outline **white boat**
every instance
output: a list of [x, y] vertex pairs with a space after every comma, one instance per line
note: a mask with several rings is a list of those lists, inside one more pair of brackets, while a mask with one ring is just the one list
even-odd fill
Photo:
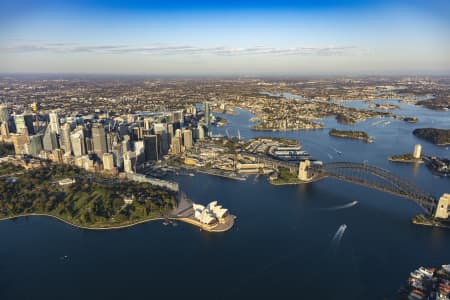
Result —
[[448, 273], [450, 273], [450, 264], [446, 264], [448, 265], [442, 265], [442, 268]]
[[433, 276], [433, 272], [423, 267], [421, 267], [417, 270], [421, 273], [428, 277], [432, 277]]

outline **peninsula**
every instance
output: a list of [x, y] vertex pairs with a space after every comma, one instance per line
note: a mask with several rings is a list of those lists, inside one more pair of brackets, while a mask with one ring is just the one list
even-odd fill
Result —
[[418, 137], [426, 140], [439, 146], [443, 146], [450, 145], [450, 129], [425, 128], [418, 128], [413, 131], [414, 135]]
[[26, 170], [24, 166], [7, 162], [1, 163], [0, 174], [0, 195], [0, 220], [29, 215], [47, 215], [61, 220], [74, 226], [90, 229], [97, 229], [118, 228], [164, 217], [177, 207], [176, 194], [172, 191], [154, 186], [148, 183], [126, 180], [104, 175], [94, 174], [74, 166], [55, 164], [41, 160], [41, 165], [35, 165], [32, 169]]

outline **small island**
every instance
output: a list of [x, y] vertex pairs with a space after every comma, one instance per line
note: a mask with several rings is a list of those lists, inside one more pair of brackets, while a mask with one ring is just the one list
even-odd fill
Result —
[[386, 110], [399, 109], [400, 107], [396, 105], [387, 103], [381, 104], [376, 103], [374, 104], [369, 105], [369, 107], [374, 108]]
[[395, 162], [410, 163], [423, 163], [422, 159], [420, 158], [416, 158], [412, 155], [414, 154], [407, 153], [407, 154], [398, 155], [394, 155], [389, 157], [389, 161]]
[[445, 146], [450, 145], [450, 129], [425, 128], [418, 128], [413, 131], [414, 135], [422, 139], [424, 139], [436, 145], [441, 146]]
[[329, 131], [329, 135], [332, 136], [343, 138], [351, 139], [355, 139], [362, 140], [368, 143], [369, 143], [373, 142], [373, 138], [369, 137], [369, 136], [366, 132], [360, 131], [352, 131], [338, 130], [333, 128], [333, 129]]

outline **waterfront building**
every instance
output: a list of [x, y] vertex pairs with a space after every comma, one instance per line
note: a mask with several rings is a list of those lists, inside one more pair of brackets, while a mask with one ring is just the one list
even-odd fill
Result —
[[93, 152], [99, 157], [97, 158], [102, 158], [104, 153], [108, 152], [107, 142], [106, 137], [105, 130], [102, 124], [96, 123], [92, 125], [92, 136]]
[[422, 148], [420, 144], [416, 144], [414, 148], [413, 155], [413, 156], [415, 159], [419, 159], [421, 156], [421, 150]]
[[223, 222], [224, 218], [228, 216], [228, 209], [223, 208], [221, 205], [218, 205], [217, 201], [213, 201], [206, 206], [206, 207], [200, 204], [193, 204], [194, 214], [194, 218], [202, 223], [210, 225], [220, 222], [219, 223]]
[[186, 130], [183, 130], [183, 144], [186, 150], [192, 148], [193, 144], [192, 133], [192, 131], [188, 129], [184, 129]]
[[103, 164], [104, 171], [105, 170], [113, 170], [114, 168], [114, 161], [113, 154], [111, 153], [104, 153], [102, 158]]

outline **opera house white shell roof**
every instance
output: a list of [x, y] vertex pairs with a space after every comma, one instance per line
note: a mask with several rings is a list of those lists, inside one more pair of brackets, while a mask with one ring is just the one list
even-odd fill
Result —
[[209, 203], [206, 207], [200, 204], [193, 204], [194, 213], [194, 217], [201, 222], [205, 224], [211, 224], [227, 216], [228, 210], [219, 205], [217, 201], [212, 201], [214, 202]]

